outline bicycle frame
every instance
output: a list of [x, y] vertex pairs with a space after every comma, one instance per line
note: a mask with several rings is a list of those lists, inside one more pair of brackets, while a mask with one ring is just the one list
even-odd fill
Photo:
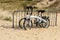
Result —
[[27, 14], [26, 19], [32, 19], [32, 18], [40, 20], [39, 23], [41, 23], [41, 21], [46, 22], [48, 22], [46, 20], [41, 17], [38, 16], [28, 15]]
[[[28, 22], [29, 27], [31, 28], [33, 26], [32, 19], [38, 19], [33, 21], [37, 23], [33, 23], [36, 24], [37, 27], [38, 25], [45, 28], [45, 26], [49, 27], [49, 24], [47, 23], [49, 21], [48, 18], [44, 16], [42, 16], [42, 12], [43, 13], [46, 11], [44, 10], [36, 10], [36, 12], [38, 12], [38, 15], [34, 15], [36, 16], [32, 15], [33, 9], [35, 7], [30, 6], [25, 8], [27, 9], [27, 15], [19, 21], [19, 25], [21, 28], [21, 21], [24, 20], [22, 27], [26, 30], [25, 26], [26, 28], [25, 24], [27, 23], [24, 22]], [[31, 12], [30, 14], [29, 12], [29, 8]], [[39, 14], [40, 12], [41, 14], [40, 16]], [[48, 20], [48, 21], [47, 21], [47, 20]]]

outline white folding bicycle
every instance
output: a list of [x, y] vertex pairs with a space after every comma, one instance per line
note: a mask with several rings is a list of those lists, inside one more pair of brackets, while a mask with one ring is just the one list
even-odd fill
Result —
[[[39, 15], [37, 16], [30, 15], [29, 16], [28, 11], [26, 17], [19, 20], [19, 27], [25, 29], [26, 30], [28, 26], [30, 30], [31, 29], [33, 25], [32, 18], [36, 19], [34, 20], [34, 24], [36, 24], [36, 28], [39, 24], [39, 26], [44, 28], [48, 28], [50, 24], [50, 20], [49, 17], [43, 16], [40, 17]], [[46, 11], [43, 10], [39, 10], [37, 11], [38, 13], [41, 12], [42, 13]], [[30, 6], [26, 8], [30, 9], [29, 8], [31, 9], [31, 15], [32, 13], [32, 7]]]
[[32, 18], [36, 19], [34, 21], [34, 22], [36, 25], [37, 27], [38, 25], [44, 28], [48, 28], [50, 24], [50, 22], [49, 17], [44, 16], [40, 17], [39, 16], [27, 15], [26, 17], [21, 19], [20, 21], [19, 19], [19, 24], [20, 28], [24, 28], [26, 31], [26, 27], [29, 27], [30, 30], [33, 24], [32, 22]]

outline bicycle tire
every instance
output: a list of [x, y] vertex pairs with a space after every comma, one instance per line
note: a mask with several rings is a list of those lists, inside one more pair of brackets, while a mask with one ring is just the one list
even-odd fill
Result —
[[[28, 30], [29, 29], [33, 28], [32, 27], [32, 21], [29, 21], [29, 22], [27, 27], [26, 22], [26, 21], [24, 21], [23, 26], [26, 31], [28, 26]], [[29, 24], [30, 22], [31, 24], [30, 26]], [[28, 21], [27, 21], [27, 22], [28, 22]]]
[[[23, 18], [19, 20], [19, 27], [22, 28], [23, 28], [23, 25], [21, 25], [21, 21], [26, 19], [27, 18]], [[23, 23], [22, 22], [22, 24], [23, 24]]]
[[[19, 20], [19, 27], [25, 30], [27, 30], [26, 25], [25, 27], [26, 22], [25, 24], [26, 20], [28, 22], [26, 19], [27, 18], [21, 18], [23, 19]], [[24, 25], [21, 25], [22, 20], [24, 20], [22, 24]], [[31, 22], [31, 26], [32, 26], [32, 21], [29, 21]], [[29, 28], [31, 29], [31, 27]]]
[[[42, 23], [42, 26], [43, 28], [48, 28], [50, 26], [50, 20], [49, 19], [46, 20], [47, 22], [44, 22], [45, 24]], [[48, 22], [48, 23], [47, 23]]]

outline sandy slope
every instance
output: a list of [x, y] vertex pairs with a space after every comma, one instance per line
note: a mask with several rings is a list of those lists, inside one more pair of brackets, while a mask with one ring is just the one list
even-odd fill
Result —
[[[59, 13], [58, 15], [58, 26], [53, 27], [53, 26], [48, 27], [50, 28], [33, 28], [30, 30], [26, 30], [26, 31], [21, 29], [13, 28], [15, 29], [11, 28], [4, 28], [3, 26], [4, 25], [3, 23], [6, 23], [6, 25], [10, 24], [10, 22], [5, 22], [7, 21], [0, 20], [0, 25], [2, 24], [3, 24], [2, 27], [1, 25], [0, 28], [0, 40], [60, 40], [60, 24], [59, 26], [60, 22], [60, 17], [59, 19], [60, 15]], [[4, 11], [4, 13], [5, 13], [5, 12]]]
[[39, 8], [37, 9], [41, 8], [39, 9], [44, 8], [48, 7], [52, 5], [57, 1], [55, 0], [51, 1], [47, 0], [45, 0], [41, 2], [38, 2], [35, 6]]

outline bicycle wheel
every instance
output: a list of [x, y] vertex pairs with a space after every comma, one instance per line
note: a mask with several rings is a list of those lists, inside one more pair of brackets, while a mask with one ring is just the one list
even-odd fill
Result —
[[32, 21], [29, 20], [25, 18], [22, 18], [19, 22], [19, 27], [25, 30], [27, 30], [27, 28], [28, 26], [30, 30], [32, 26]]
[[48, 28], [50, 25], [50, 20], [49, 19], [45, 20], [48, 22], [43, 22], [42, 25], [43, 28]]
[[19, 27], [22, 28], [23, 28], [23, 24], [26, 19], [27, 18], [23, 18], [19, 20]]
[[35, 19], [34, 22], [34, 24], [37, 24], [34, 26], [38, 27], [39, 23], [39, 19]]
[[23, 27], [26, 29], [24, 30], [31, 29], [32, 25], [32, 21], [28, 20], [26, 20], [25, 22], [24, 20]]

